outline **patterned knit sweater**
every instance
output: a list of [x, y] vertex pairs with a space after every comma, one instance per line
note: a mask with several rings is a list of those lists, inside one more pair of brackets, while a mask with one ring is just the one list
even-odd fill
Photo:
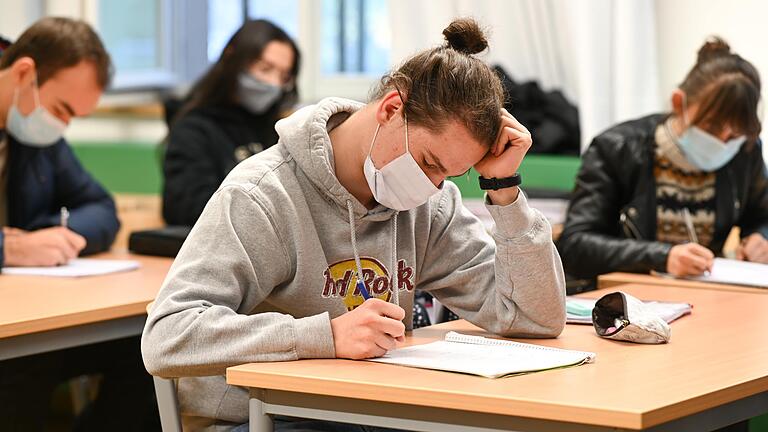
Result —
[[684, 209], [689, 211], [699, 244], [707, 247], [713, 239], [715, 216], [715, 172], [703, 172], [688, 161], [678, 146], [670, 124], [671, 118], [659, 125], [655, 132], [655, 146], [654, 176], [656, 181], [657, 223], [656, 236], [658, 241], [673, 244], [679, 244], [691, 241], [686, 227]]

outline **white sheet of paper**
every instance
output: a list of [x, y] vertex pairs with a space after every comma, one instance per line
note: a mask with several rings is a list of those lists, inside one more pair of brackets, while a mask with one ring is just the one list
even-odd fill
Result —
[[76, 277], [101, 275], [132, 270], [139, 268], [139, 262], [130, 260], [107, 260], [79, 258], [71, 260], [66, 265], [49, 267], [4, 267], [1, 273], [9, 275], [43, 276], [60, 277]]
[[687, 279], [709, 282], [764, 287], [768, 288], [768, 265], [736, 260], [720, 258], [715, 258], [712, 270], [710, 274], [696, 277], [690, 277]]

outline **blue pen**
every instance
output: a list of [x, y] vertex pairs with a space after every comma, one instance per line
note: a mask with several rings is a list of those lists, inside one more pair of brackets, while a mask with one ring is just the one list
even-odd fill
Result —
[[357, 283], [357, 288], [365, 300], [367, 300], [371, 298], [371, 297], [362, 280], [358, 280]]

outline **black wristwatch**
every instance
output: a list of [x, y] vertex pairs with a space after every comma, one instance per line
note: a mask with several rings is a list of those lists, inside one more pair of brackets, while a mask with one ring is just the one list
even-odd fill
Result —
[[504, 178], [490, 178], [490, 179], [479, 176], [479, 185], [482, 190], [497, 190], [511, 187], [518, 186], [522, 183], [522, 179], [520, 173], [515, 173], [513, 176]]

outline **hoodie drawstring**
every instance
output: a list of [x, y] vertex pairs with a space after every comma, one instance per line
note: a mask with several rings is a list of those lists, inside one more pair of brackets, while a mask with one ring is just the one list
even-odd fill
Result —
[[[392, 230], [391, 245], [390, 287], [392, 293], [391, 298], [393, 303], [399, 306], [399, 293], [396, 285], [397, 281], [395, 276], [397, 271], [397, 221], [398, 211], [394, 215], [391, 219]], [[364, 282], [360, 258], [357, 247], [356, 236], [356, 230], [352, 200], [346, 200], [349, 218], [351, 240], [353, 251], [357, 272], [357, 285], [363, 284], [364, 289]]]
[[391, 249], [390, 285], [393, 295], [393, 303], [399, 306], [399, 289], [396, 275], [398, 270], [397, 267], [397, 219], [399, 212], [396, 210], [391, 219], [391, 226], [392, 224]]

